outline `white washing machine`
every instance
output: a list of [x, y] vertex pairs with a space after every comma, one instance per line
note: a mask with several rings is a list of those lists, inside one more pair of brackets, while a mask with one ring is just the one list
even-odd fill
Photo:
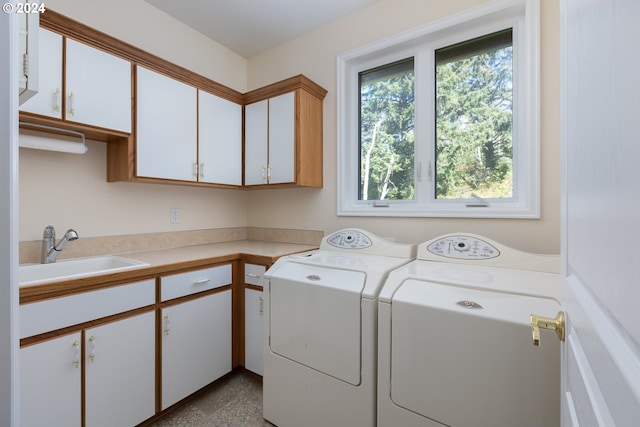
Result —
[[552, 331], [542, 332], [540, 346], [534, 347], [530, 322], [531, 313], [553, 318], [560, 309], [560, 260], [558, 256], [532, 254], [518, 251], [480, 236], [465, 234], [449, 234], [419, 245], [416, 260], [392, 272], [379, 296], [378, 361], [378, 427], [552, 427], [560, 425], [560, 343]]
[[376, 361], [377, 297], [390, 271], [415, 259], [416, 245], [395, 243], [359, 229], [348, 229], [339, 231], [323, 238], [319, 250], [280, 258], [265, 274], [265, 327], [263, 391], [263, 414], [265, 419], [280, 427], [325, 427], [330, 426], [373, 427], [376, 419]]

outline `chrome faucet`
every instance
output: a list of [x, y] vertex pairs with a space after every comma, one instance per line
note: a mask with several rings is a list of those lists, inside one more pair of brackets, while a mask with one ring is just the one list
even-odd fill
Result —
[[56, 262], [57, 257], [69, 240], [70, 241], [76, 240], [79, 237], [76, 231], [72, 229], [69, 229], [58, 243], [56, 246], [55, 241], [55, 230], [53, 226], [50, 225], [45, 228], [43, 234], [41, 257], [41, 263], [43, 264]]

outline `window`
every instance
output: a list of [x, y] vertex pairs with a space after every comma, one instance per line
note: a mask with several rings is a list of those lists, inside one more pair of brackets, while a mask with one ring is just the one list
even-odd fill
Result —
[[397, 38], [339, 56], [338, 215], [491, 217], [532, 218], [539, 217], [538, 162], [538, 31], [537, 16], [538, 0], [522, 0], [510, 3], [508, 8], [491, 3], [427, 25]]

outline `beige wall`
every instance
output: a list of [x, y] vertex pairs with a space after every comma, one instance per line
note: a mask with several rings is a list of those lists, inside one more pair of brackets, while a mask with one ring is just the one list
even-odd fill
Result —
[[46, 7], [93, 28], [176, 64], [184, 67], [238, 91], [246, 92], [247, 79], [246, 74], [247, 60], [224, 47], [142, 0], [46, 0]]
[[[60, 234], [68, 228], [75, 228], [82, 237], [87, 237], [247, 226], [246, 193], [241, 191], [119, 182], [106, 183], [106, 143], [88, 141], [89, 152], [83, 155], [69, 154], [20, 148], [20, 241], [40, 240], [44, 226], [52, 224]], [[246, 92], [246, 60], [141, 0], [111, 0], [97, 1], [75, 0], [52, 0], [46, 2], [46, 7], [172, 62], [194, 71], [241, 92]], [[172, 206], [181, 210], [181, 224], [169, 224], [169, 213]]]
[[[559, 110], [559, 15], [557, 2], [542, 0], [541, 87], [542, 92], [541, 125], [541, 220], [497, 220], [337, 217], [336, 210], [336, 56], [343, 52], [384, 38], [483, 2], [479, 0], [460, 0], [444, 2], [439, 0], [397, 0], [383, 1], [363, 11], [319, 29], [296, 40], [246, 61], [184, 26], [141, 0], [94, 1], [50, 0], [46, 6], [242, 92], [302, 73], [329, 90], [324, 102], [324, 188], [234, 191], [145, 184], [105, 182], [106, 154], [102, 143], [90, 143], [90, 153], [80, 156], [20, 149], [20, 240], [34, 240], [40, 238], [41, 229], [50, 222], [60, 230], [73, 226], [82, 234], [91, 236], [238, 226], [311, 229], [331, 232], [344, 227], [361, 227], [380, 235], [395, 237], [402, 242], [421, 242], [446, 232], [466, 231], [482, 234], [521, 249], [538, 252], [557, 253], [560, 249], [560, 145]], [[169, 207], [181, 207], [183, 221], [177, 226], [169, 224]], [[194, 49], [183, 49], [186, 44]]]
[[542, 32], [541, 49], [541, 220], [391, 218], [337, 217], [336, 169], [337, 134], [336, 123], [336, 58], [338, 54], [376, 41], [483, 2], [482, 0], [430, 1], [420, 0], [392, 0], [378, 3], [367, 9], [249, 60], [249, 90], [301, 72], [329, 90], [324, 102], [324, 188], [320, 190], [297, 189], [273, 191], [265, 190], [252, 192], [249, 198], [248, 222], [254, 227], [267, 227], [316, 228], [329, 232], [346, 227], [361, 227], [383, 236], [392, 236], [403, 242], [422, 242], [443, 233], [465, 231], [481, 234], [525, 250], [548, 253], [560, 253], [560, 144], [559, 103], [559, 12], [557, 2], [542, 0], [541, 21]]

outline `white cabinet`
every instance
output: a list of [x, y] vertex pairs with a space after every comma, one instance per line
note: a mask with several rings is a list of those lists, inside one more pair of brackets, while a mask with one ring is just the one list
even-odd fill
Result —
[[198, 127], [199, 173], [198, 181], [203, 182], [234, 185], [238, 186], [242, 185], [242, 109], [240, 105], [203, 91], [199, 91]]
[[82, 422], [81, 415], [81, 335], [79, 331], [71, 334], [22, 348], [20, 352], [20, 391], [21, 427], [39, 427], [43, 426], [60, 427], [80, 427]]
[[63, 66], [62, 47], [63, 39], [61, 35], [45, 29], [40, 28], [38, 33], [39, 39], [39, 56], [38, 61], [40, 70], [39, 75], [39, 92], [21, 106], [19, 110], [27, 112], [60, 119], [62, 118], [62, 96]]
[[178, 298], [188, 297], [232, 284], [232, 268], [231, 263], [212, 267], [161, 277], [161, 300], [165, 305], [161, 311], [162, 404], [160, 409], [165, 409], [231, 371], [232, 367], [232, 309], [230, 289], [215, 293], [208, 293], [183, 302], [173, 303]]
[[86, 427], [134, 426], [155, 414], [155, 312], [148, 312], [139, 315], [85, 330], [85, 375]]
[[17, 60], [20, 65], [18, 74], [19, 104], [22, 105], [29, 99], [36, 95], [39, 90], [39, 68], [38, 63], [39, 57], [38, 53], [39, 47], [39, 13], [18, 13], [18, 32], [19, 48]]
[[70, 39], [66, 39], [66, 66], [65, 70], [66, 94], [66, 102], [65, 115], [66, 120], [124, 132], [131, 132], [132, 103], [131, 76], [131, 63], [123, 59]]
[[193, 87], [143, 67], [137, 66], [136, 125], [136, 176], [188, 181], [197, 181], [197, 90]]
[[[71, 39], [65, 39], [66, 53], [66, 61], [63, 65], [63, 36], [40, 27], [39, 36], [40, 89], [38, 94], [21, 106], [22, 111], [64, 120], [127, 133], [131, 131], [132, 103], [131, 78], [131, 65], [128, 61]], [[66, 87], [63, 101], [63, 79]]]
[[[263, 347], [264, 325], [264, 304], [263, 293], [260, 289], [246, 287], [244, 291], [244, 323], [245, 327], [244, 334], [244, 345], [245, 353], [244, 357], [246, 369], [263, 376]], [[266, 266], [256, 264], [244, 263], [244, 284], [262, 288], [262, 284], [263, 276], [266, 270]]]
[[245, 368], [260, 375], [263, 375], [263, 354], [264, 318], [263, 313], [264, 309], [263, 305], [264, 303], [263, 292], [252, 289], [245, 289]]
[[282, 187], [302, 186], [321, 188], [323, 184], [323, 101], [327, 91], [303, 75], [299, 75], [245, 94], [245, 172], [244, 182], [245, 186]]
[[231, 306], [231, 290], [227, 290], [164, 308], [162, 312], [162, 410], [172, 405], [231, 371], [232, 367]]
[[286, 183], [293, 183], [295, 179], [295, 92], [288, 93], [250, 104], [245, 107], [245, 185], [252, 185]]
[[143, 177], [238, 186], [242, 185], [242, 109], [239, 105], [143, 67], [137, 67], [137, 94], [136, 177]]
[[[21, 415], [24, 427], [53, 426], [64, 427], [134, 426], [155, 414], [155, 358], [156, 315], [150, 308], [155, 302], [155, 279], [142, 281], [20, 305], [20, 337], [26, 340], [44, 333], [75, 328], [75, 332], [25, 346], [20, 350], [21, 364]], [[145, 306], [149, 311], [130, 317], [122, 317], [122, 313]], [[83, 423], [80, 407], [83, 399], [85, 403], [85, 418]], [[80, 379], [84, 372], [84, 382]]]

